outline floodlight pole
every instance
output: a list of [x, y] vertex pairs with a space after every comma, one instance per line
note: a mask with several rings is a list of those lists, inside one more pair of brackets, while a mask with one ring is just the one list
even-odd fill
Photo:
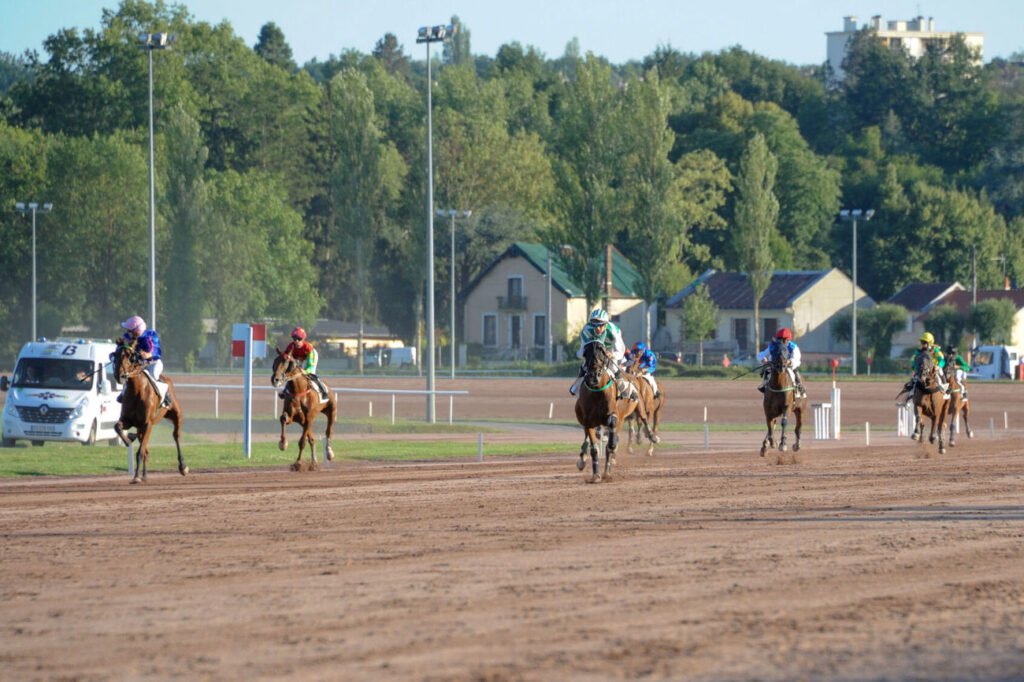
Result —
[[37, 333], [37, 259], [36, 218], [37, 212], [47, 213], [52, 210], [52, 203], [45, 203], [41, 205], [37, 202], [22, 203], [17, 201], [15, 205], [16, 210], [22, 213], [31, 213], [32, 219], [32, 297], [32, 317], [31, 340], [35, 342], [38, 338]]
[[434, 317], [434, 262], [433, 219], [434, 215], [433, 198], [432, 127], [432, 112], [430, 43], [435, 42], [443, 42], [447, 36], [454, 33], [454, 27], [441, 25], [420, 28], [418, 32], [417, 43], [426, 43], [427, 81], [427, 214], [426, 259], [427, 278], [425, 295], [426, 303], [427, 353], [427, 392], [426, 421], [432, 424], [436, 422], [435, 399], [435, 340]]
[[865, 222], [870, 220], [874, 214], [874, 210], [870, 209], [866, 210], [858, 209], [847, 210], [840, 210], [840, 220], [852, 222], [852, 323], [851, 336], [852, 356], [851, 375], [856, 377], [857, 373], [857, 221], [862, 218]]
[[437, 217], [448, 217], [450, 221], [450, 309], [450, 378], [455, 379], [456, 353], [455, 346], [456, 330], [456, 298], [455, 275], [455, 217], [469, 218], [472, 214], [471, 210], [460, 211], [455, 209], [437, 209]]
[[149, 140], [149, 293], [149, 328], [156, 328], [156, 265], [155, 236], [155, 173], [154, 150], [154, 118], [153, 95], [153, 51], [159, 49], [167, 49], [176, 39], [176, 35], [163, 33], [139, 34], [139, 47], [147, 51], [148, 61], [148, 118]]

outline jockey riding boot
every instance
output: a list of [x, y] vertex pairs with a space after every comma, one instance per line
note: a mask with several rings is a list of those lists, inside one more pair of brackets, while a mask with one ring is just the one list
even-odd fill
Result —
[[802, 382], [802, 378], [800, 374], [799, 370], [793, 370], [796, 384], [796, 388], [800, 397], [806, 397], [806, 392]]
[[319, 394], [323, 400], [328, 400], [328, 394], [326, 389], [324, 385], [319, 378], [318, 375], [311, 373], [307, 375], [311, 380], [316, 387]]
[[585, 368], [581, 365], [577, 378], [574, 381], [569, 390], [571, 395], [575, 396], [582, 382], [585, 372]]

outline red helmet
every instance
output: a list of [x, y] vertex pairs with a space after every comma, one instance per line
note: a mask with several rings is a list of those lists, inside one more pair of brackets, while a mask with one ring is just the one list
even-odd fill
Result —
[[306, 339], [307, 335], [305, 331], [301, 326], [297, 326], [291, 333], [291, 338], [297, 341], [301, 341]]
[[792, 331], [788, 328], [784, 327], [779, 329], [776, 335], [776, 338], [787, 340], [792, 340]]

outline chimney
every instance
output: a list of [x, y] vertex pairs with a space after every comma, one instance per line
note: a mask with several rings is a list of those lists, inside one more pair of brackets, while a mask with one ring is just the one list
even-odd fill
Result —
[[857, 32], [857, 17], [852, 15], [843, 18], [844, 22], [844, 26], [843, 28], [844, 32]]
[[881, 15], [874, 15], [871, 19], [871, 25], [873, 29], [877, 31], [881, 31], [883, 27], [882, 24], [882, 19]]

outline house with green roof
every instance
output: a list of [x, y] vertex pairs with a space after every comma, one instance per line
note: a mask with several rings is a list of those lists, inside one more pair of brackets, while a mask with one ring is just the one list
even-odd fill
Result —
[[[469, 283], [462, 293], [465, 343], [482, 345], [486, 356], [504, 359], [544, 359], [544, 350], [549, 328], [553, 333], [553, 344], [557, 352], [565, 338], [575, 338], [589, 316], [583, 289], [562, 267], [561, 256], [540, 244], [517, 242], [511, 245]], [[633, 265], [617, 249], [611, 248], [611, 295], [608, 307], [612, 320], [622, 328], [624, 341], [630, 345], [642, 337], [645, 306], [638, 293], [639, 275]], [[547, 321], [547, 302], [549, 255], [551, 276], [551, 322]]]

